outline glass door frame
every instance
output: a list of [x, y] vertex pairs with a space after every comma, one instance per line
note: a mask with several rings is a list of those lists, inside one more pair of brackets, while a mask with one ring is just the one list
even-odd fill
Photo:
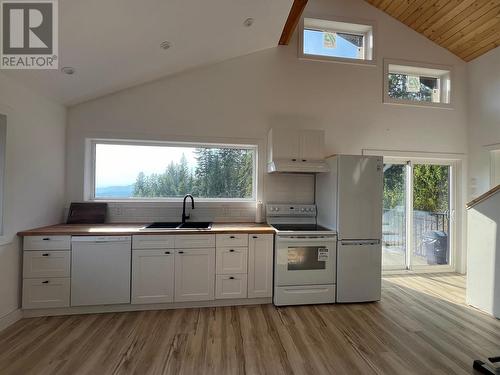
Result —
[[382, 265], [382, 272], [391, 272], [404, 271], [408, 270], [408, 254], [410, 253], [409, 244], [410, 239], [408, 236], [408, 219], [408, 202], [409, 200], [407, 196], [408, 192], [408, 170], [407, 161], [401, 158], [383, 157], [383, 164], [401, 165], [405, 167], [405, 193], [404, 197], [405, 201], [405, 209], [404, 213], [405, 223], [405, 235], [404, 254], [405, 260], [404, 264], [400, 265], [394, 265], [386, 266]]
[[[406, 263], [405, 268], [395, 266], [383, 267], [383, 271], [387, 272], [396, 271], [438, 272], [454, 272], [456, 268], [456, 247], [457, 241], [456, 237], [457, 233], [456, 228], [457, 221], [456, 216], [457, 190], [457, 172], [458, 168], [457, 161], [452, 159], [437, 159], [414, 157], [388, 157], [384, 156], [384, 164], [393, 164], [406, 165], [405, 197], [406, 232], [406, 241], [405, 245], [406, 253], [405, 257]], [[449, 260], [447, 265], [428, 265], [416, 266], [412, 264], [412, 257], [414, 240], [413, 219], [413, 166], [417, 164], [449, 166], [449, 212], [448, 216], [449, 224], [448, 244], [449, 248]]]

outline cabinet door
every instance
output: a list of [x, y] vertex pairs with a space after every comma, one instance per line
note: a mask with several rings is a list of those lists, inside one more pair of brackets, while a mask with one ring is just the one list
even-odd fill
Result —
[[215, 248], [200, 248], [196, 249], [183, 249], [175, 250], [175, 295], [174, 299], [176, 302], [191, 301], [213, 300], [215, 291]]
[[174, 250], [158, 249], [156, 250], [141, 250], [133, 251], [132, 276], [132, 304], [159, 303], [164, 303], [173, 302], [174, 296]]
[[301, 161], [308, 161], [323, 160], [325, 156], [324, 153], [324, 141], [325, 135], [323, 130], [301, 130], [299, 133], [299, 148], [300, 150], [299, 157]]
[[262, 235], [261, 233], [257, 235], [250, 235], [249, 239], [248, 276], [248, 298], [268, 297], [272, 297], [273, 254], [274, 242], [274, 236], [271, 234]]
[[297, 160], [299, 157], [299, 131], [294, 129], [290, 129], [284, 128], [278, 127], [280, 128], [274, 128], [271, 130], [269, 139], [271, 152], [270, 154], [273, 160], [283, 159], [284, 160]]

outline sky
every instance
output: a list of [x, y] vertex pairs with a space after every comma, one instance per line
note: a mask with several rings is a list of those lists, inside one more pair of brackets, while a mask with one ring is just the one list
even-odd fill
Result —
[[196, 165], [196, 161], [194, 152], [195, 148], [172, 147], [127, 145], [105, 144], [96, 144], [96, 187], [119, 186], [126, 186], [135, 183], [138, 173], [142, 171], [147, 175], [154, 173], [163, 173], [170, 162], [178, 163], [183, 153], [187, 157], [188, 165], [193, 169]]
[[304, 32], [304, 53], [306, 54], [326, 56], [344, 57], [351, 58], [357, 58], [358, 54], [356, 46], [345, 39], [337, 35], [336, 42], [336, 48], [325, 48], [323, 44], [323, 32], [319, 31], [309, 30], [305, 29]]

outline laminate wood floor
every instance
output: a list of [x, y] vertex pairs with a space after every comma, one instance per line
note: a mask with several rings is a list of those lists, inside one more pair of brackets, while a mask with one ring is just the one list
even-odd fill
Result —
[[500, 321], [464, 305], [465, 281], [463, 276], [454, 274], [384, 277], [383, 298], [379, 303], [342, 305], [325, 305], [276, 308], [270, 305], [116, 313], [24, 319], [0, 333], [0, 374], [51, 374], [298, 374], [474, 374], [471, 366], [474, 359], [500, 354]]

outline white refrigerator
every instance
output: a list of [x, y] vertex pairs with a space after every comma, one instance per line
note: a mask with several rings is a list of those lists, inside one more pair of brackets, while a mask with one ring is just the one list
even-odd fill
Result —
[[381, 246], [382, 228], [383, 172], [383, 157], [351, 155], [337, 155], [326, 159], [331, 172], [316, 174], [316, 201], [318, 214], [317, 219], [318, 224], [337, 231], [337, 275], [336, 286], [337, 302], [365, 302], [381, 300], [381, 266], [382, 250]]

